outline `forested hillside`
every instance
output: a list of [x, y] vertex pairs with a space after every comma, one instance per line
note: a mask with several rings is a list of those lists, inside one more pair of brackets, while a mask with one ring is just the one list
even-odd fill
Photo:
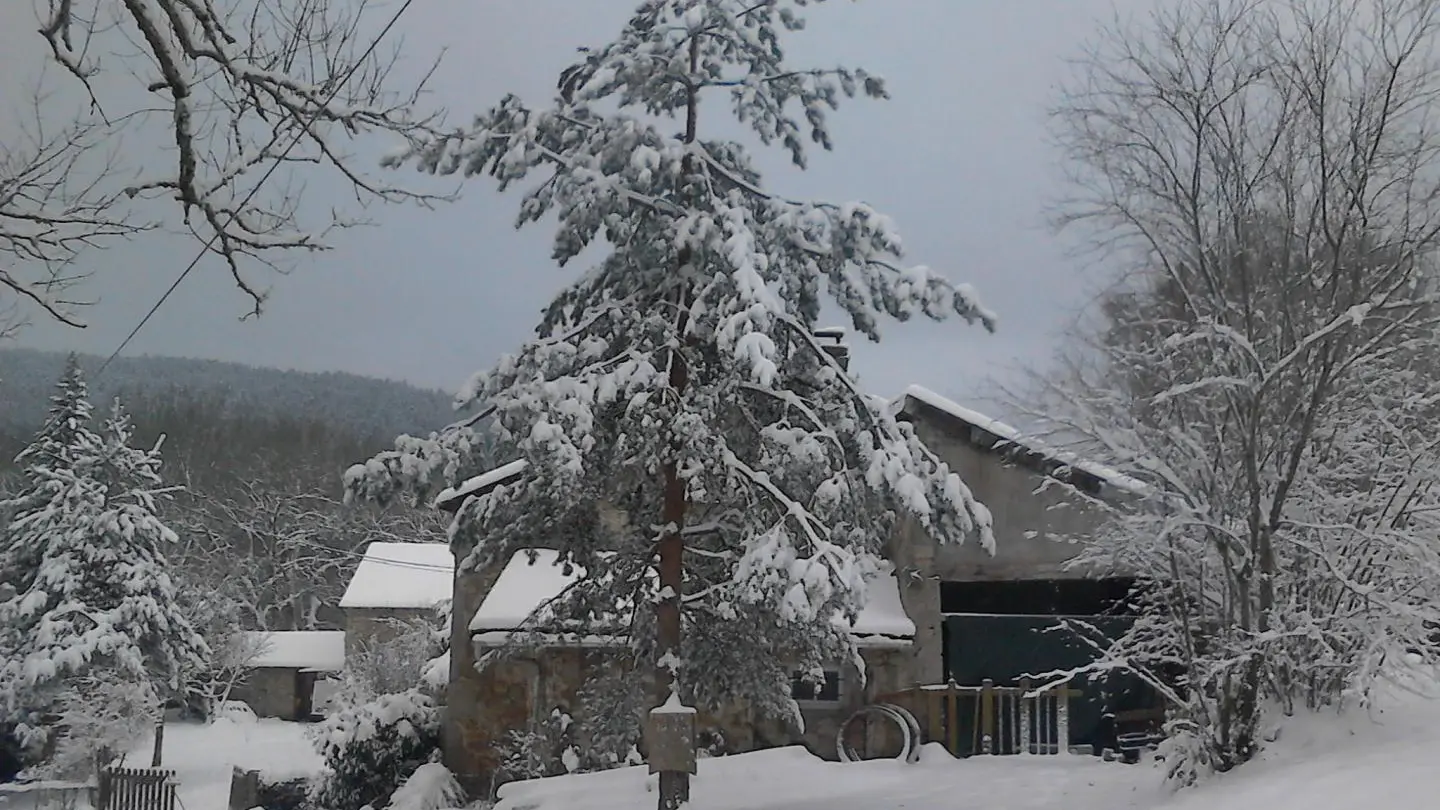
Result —
[[[426, 434], [457, 419], [447, 395], [400, 383], [345, 374], [283, 371], [213, 361], [154, 357], [119, 359], [98, 378], [93, 375], [100, 358], [80, 356], [97, 420], [104, 419], [117, 395], [133, 418], [135, 446], [149, 448], [163, 435], [161, 474], [166, 484], [183, 486], [160, 504], [164, 521], [179, 534], [179, 544], [164, 550], [176, 573], [191, 615], [204, 626], [209, 642], [222, 649], [235, 629], [311, 629], [337, 626], [336, 604], [364, 547], [373, 541], [444, 541], [444, 518], [428, 508], [342, 503], [341, 472], [391, 445], [398, 433]], [[66, 354], [30, 350], [0, 349], [0, 485], [11, 491], [25, 484], [13, 460], [46, 419], [49, 400], [66, 366]]]
[[[102, 403], [121, 393], [128, 403], [139, 397], [169, 408], [198, 399], [224, 417], [252, 419], [304, 419], [321, 417], [328, 428], [355, 436], [392, 438], [396, 433], [435, 430], [453, 418], [448, 394], [419, 388], [403, 383], [336, 372], [315, 373], [264, 368], [219, 361], [169, 357], [119, 357], [98, 378], [93, 375], [102, 358], [84, 355], [78, 356], [90, 382], [93, 402]], [[14, 348], [0, 349], [0, 432], [31, 431], [44, 412], [50, 389], [63, 369], [65, 353]]]

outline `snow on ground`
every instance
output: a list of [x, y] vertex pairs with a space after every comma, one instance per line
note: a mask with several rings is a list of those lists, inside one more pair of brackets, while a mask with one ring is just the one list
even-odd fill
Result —
[[[1102, 762], [1092, 757], [1004, 757], [955, 760], [937, 743], [925, 747], [919, 762], [911, 766], [894, 760], [843, 764], [821, 761], [797, 746], [726, 757], [703, 759], [692, 782], [692, 810], [887, 810], [894, 808], [925, 810], [970, 806], [1014, 810], [1051, 810], [1055, 808], [1121, 810], [1150, 807], [1162, 797], [1151, 770]], [[655, 779], [641, 766], [600, 773], [515, 783], [503, 787], [497, 810], [617, 810], [654, 805]]]
[[[1161, 772], [1151, 764], [1130, 766], [1079, 756], [978, 757], [956, 761], [937, 745], [927, 745], [918, 764], [883, 761], [847, 764], [824, 762], [795, 747], [699, 761], [699, 774], [692, 781], [692, 809], [697, 810], [936, 810], [955, 807], [984, 807], [1005, 810], [1351, 810], [1363, 806], [1410, 810], [1440, 806], [1440, 770], [1434, 767], [1435, 752], [1440, 749], [1440, 700], [1417, 695], [1392, 695], [1378, 702], [1379, 710], [1305, 716], [1292, 719], [1282, 736], [1255, 763], [1177, 794], [1161, 785]], [[618, 810], [653, 806], [655, 781], [642, 767], [516, 783], [502, 787], [497, 810]]]
[[1339, 717], [1332, 713], [1293, 718], [1280, 737], [1258, 760], [1200, 787], [1175, 796], [1162, 810], [1352, 810], [1366, 806], [1395, 810], [1417, 810], [1440, 806], [1440, 769], [1435, 768], [1435, 754], [1440, 748], [1440, 700], [1426, 696], [1393, 694], [1377, 701], [1378, 708], [1370, 713], [1358, 710]]
[[[267, 780], [280, 780], [316, 774], [321, 770], [322, 761], [304, 734], [310, 725], [272, 719], [241, 721], [221, 719], [213, 723], [185, 722], [166, 723], [162, 767], [175, 770], [179, 785], [178, 794], [183, 810], [222, 810], [227, 806], [232, 767], [261, 771]], [[126, 759], [129, 765], [149, 766], [153, 740], [147, 736]]]

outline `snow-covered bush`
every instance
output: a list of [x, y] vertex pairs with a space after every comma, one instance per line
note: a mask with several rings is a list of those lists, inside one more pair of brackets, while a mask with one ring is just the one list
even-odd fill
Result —
[[434, 654], [431, 627], [419, 622], [404, 623], [396, 620], [397, 626], [395, 634], [381, 640], [362, 638], [353, 642], [346, 655], [340, 688], [336, 696], [336, 705], [343, 707], [362, 705], [382, 695], [397, 694], [414, 688], [421, 683], [427, 662]]
[[432, 762], [420, 766], [390, 797], [388, 810], [440, 810], [464, 806], [465, 793], [453, 775], [443, 764]]
[[325, 761], [326, 770], [317, 782], [311, 796], [312, 802], [322, 810], [359, 810], [365, 806], [379, 807], [424, 764], [438, 760], [440, 735], [440, 712], [435, 700], [416, 688], [400, 693], [383, 695], [363, 704], [346, 708], [323, 722], [314, 730], [312, 739]]
[[291, 778], [278, 781], [269, 781], [262, 777], [257, 787], [256, 802], [258, 807], [264, 810], [297, 810], [306, 806], [309, 800], [310, 780], [305, 777]]
[[525, 729], [510, 731], [497, 747], [503, 774], [510, 779], [523, 780], [580, 772], [591, 769], [582, 767], [579, 745], [575, 737], [576, 728], [573, 717], [562, 708], [555, 708], [544, 718]]
[[53, 705], [53, 751], [33, 773], [39, 777], [85, 779], [121, 758], [152, 730], [161, 717], [159, 698], [150, 682], [126, 678], [122, 673], [102, 669], [80, 677], [68, 679], [60, 690]]

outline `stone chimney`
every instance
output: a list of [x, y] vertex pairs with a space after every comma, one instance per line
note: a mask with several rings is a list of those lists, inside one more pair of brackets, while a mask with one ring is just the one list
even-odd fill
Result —
[[843, 370], [848, 370], [850, 355], [849, 345], [844, 342], [846, 331], [843, 327], [825, 327], [814, 330], [813, 334], [821, 343], [821, 349], [834, 358]]

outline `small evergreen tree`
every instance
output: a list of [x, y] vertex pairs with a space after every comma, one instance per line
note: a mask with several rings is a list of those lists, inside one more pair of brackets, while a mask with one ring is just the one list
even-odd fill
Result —
[[14, 593], [0, 602], [0, 703], [31, 743], [45, 738], [44, 718], [73, 684], [99, 668], [146, 685], [162, 698], [179, 691], [185, 670], [203, 665], [207, 648], [178, 606], [162, 549], [177, 538], [157, 515], [156, 493], [162, 486], [158, 448], [146, 451], [131, 447], [130, 423], [118, 401], [99, 435], [90, 427], [88, 399], [78, 367], [72, 364], [58, 386], [50, 419], [22, 455], [26, 486], [4, 531], [0, 552], [0, 581], [14, 583]]

